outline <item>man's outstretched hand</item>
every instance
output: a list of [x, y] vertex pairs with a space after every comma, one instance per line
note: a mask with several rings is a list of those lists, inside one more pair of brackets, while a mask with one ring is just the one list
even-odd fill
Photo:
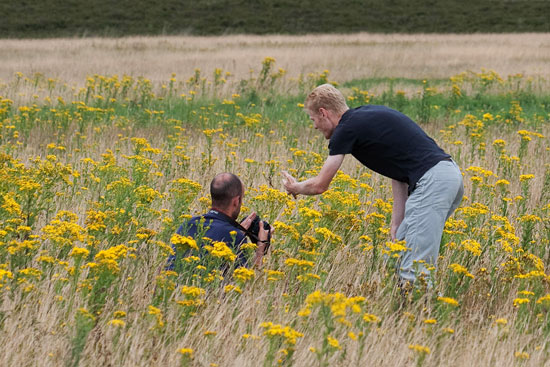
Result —
[[298, 181], [291, 175], [286, 171], [282, 171], [282, 175], [284, 176], [283, 184], [285, 188], [288, 193], [293, 195], [295, 199], [298, 193], [297, 188]]

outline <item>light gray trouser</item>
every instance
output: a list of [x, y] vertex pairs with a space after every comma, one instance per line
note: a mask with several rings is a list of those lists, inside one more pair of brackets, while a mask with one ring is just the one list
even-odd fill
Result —
[[410, 249], [401, 254], [398, 271], [401, 279], [413, 282], [420, 273], [430, 274], [425, 265], [431, 265], [435, 266], [439, 255], [440, 244], [445, 222], [459, 205], [462, 199], [464, 190], [463, 185], [463, 179], [459, 168], [454, 161], [441, 161], [425, 173], [418, 181], [415, 189], [406, 201], [404, 218], [397, 231], [396, 239], [406, 241], [406, 247]]

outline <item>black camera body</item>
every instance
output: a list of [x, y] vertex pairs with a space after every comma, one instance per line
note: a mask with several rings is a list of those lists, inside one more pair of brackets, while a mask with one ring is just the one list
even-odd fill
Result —
[[[260, 222], [261, 220], [259, 216], [256, 216], [253, 220], [249, 228], [247, 230], [241, 226], [242, 231], [243, 230], [253, 243], [257, 244], [259, 238]], [[264, 249], [264, 255], [267, 254], [270, 245], [271, 237], [271, 227], [267, 221], [263, 221], [264, 230], [268, 231], [268, 235], [267, 242]]]
[[[259, 238], [260, 224], [261, 219], [257, 215], [252, 222], [248, 230], [251, 234], [252, 234], [257, 238], [251, 238], [251, 240], [256, 244]], [[264, 230], [268, 231], [268, 237], [267, 241], [269, 242], [271, 239], [271, 230], [270, 232], [271, 227], [267, 221], [263, 221], [263, 224]]]

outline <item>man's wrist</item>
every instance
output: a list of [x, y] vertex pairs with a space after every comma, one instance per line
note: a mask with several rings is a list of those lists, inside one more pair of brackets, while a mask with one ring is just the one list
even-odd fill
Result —
[[301, 185], [302, 186], [300, 182], [296, 182], [293, 188], [293, 194], [296, 195], [300, 194], [301, 189]]

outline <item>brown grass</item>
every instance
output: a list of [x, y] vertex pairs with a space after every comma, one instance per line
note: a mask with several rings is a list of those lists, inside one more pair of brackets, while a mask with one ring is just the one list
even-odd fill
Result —
[[[196, 66], [209, 73], [218, 66], [234, 73], [236, 80], [247, 77], [249, 68], [259, 68], [264, 57], [271, 56], [292, 75], [330, 69], [332, 79], [342, 81], [363, 77], [446, 77], [470, 69], [490, 68], [502, 75], [521, 73], [549, 78], [550, 38], [546, 35], [379, 35], [360, 34], [344, 36], [263, 37], [249, 36], [213, 37], [209, 38], [185, 37], [24, 41], [0, 40], [0, 82], [13, 79], [13, 72], [20, 71], [26, 74], [37, 72], [75, 84], [82, 84], [88, 74], [127, 74], [148, 77], [155, 82], [166, 81], [172, 72], [182, 76], [190, 75]], [[268, 344], [266, 339], [244, 341], [241, 336], [246, 333], [262, 335], [261, 321], [291, 325], [305, 332], [296, 345], [295, 366], [319, 365], [309, 347], [321, 344], [320, 316], [304, 321], [296, 316], [296, 306], [287, 314], [285, 292], [293, 293], [281, 281], [274, 289], [261, 273], [240, 297], [220, 296], [213, 290], [200, 312], [183, 329], [177, 306], [172, 304], [163, 311], [166, 325], [160, 333], [154, 330], [154, 320], [146, 311], [151, 302], [157, 269], [165, 262], [156, 248], [143, 249], [146, 255], [124, 264], [122, 294], [117, 301], [110, 297], [88, 338], [80, 362], [80, 366], [182, 366], [178, 348], [189, 347], [196, 351], [192, 366], [209, 366], [214, 361], [220, 366], [262, 366]], [[415, 358], [407, 345], [419, 343], [433, 348], [422, 366], [541, 366], [549, 363], [547, 342], [541, 328], [525, 333], [516, 329], [515, 322], [518, 312], [513, 306], [513, 298], [521, 287], [515, 282], [507, 298], [498, 294], [505, 285], [479, 283], [464, 297], [460, 317], [431, 330], [422, 322], [433, 315], [433, 303], [422, 300], [405, 308], [417, 316], [410, 322], [402, 311], [393, 310], [391, 300], [397, 298], [383, 284], [384, 268], [380, 267], [370, 279], [365, 279], [372, 260], [357, 245], [360, 241], [354, 237], [350, 244], [334, 251], [329, 264], [317, 264], [315, 270], [329, 270], [323, 291], [367, 296], [366, 310], [382, 317], [383, 323], [372, 329], [365, 340], [365, 352], [360, 358], [358, 345], [348, 341], [345, 358], [339, 352], [329, 359], [330, 365], [415, 366]], [[0, 366], [69, 366], [75, 330], [75, 310], [87, 306], [82, 296], [67, 285], [57, 291], [52, 281], [39, 282], [33, 292], [0, 297], [0, 343], [6, 352], [0, 356]], [[189, 170], [178, 168], [173, 156], [170, 173], [156, 185], [162, 187], [172, 178], [185, 177], [198, 181], [204, 188], [200, 195], [207, 195], [207, 186], [213, 174], [224, 170], [229, 151], [238, 150], [232, 168], [249, 188], [245, 203], [253, 208], [254, 189], [266, 182], [259, 165], [252, 169], [243, 161], [247, 157], [263, 162], [274, 157], [282, 162], [293, 158], [284, 125], [275, 123], [272, 148], [268, 153], [265, 140], [253, 134], [254, 130], [240, 129], [230, 135], [238, 142], [249, 141], [231, 149], [220, 137], [213, 146], [214, 165], [206, 171], [200, 164], [206, 143], [200, 127], [190, 127], [180, 139], [192, 162]], [[45, 155], [45, 145], [54, 142], [67, 147], [67, 153], [59, 153], [59, 159], [82, 171], [81, 157], [90, 157], [98, 161], [107, 149], [113, 150], [119, 161], [133, 152], [130, 142], [117, 138], [119, 133], [147, 137], [153, 147], [159, 147], [167, 154], [171, 152], [164, 130], [148, 128], [127, 130], [110, 126], [100, 131], [90, 128], [83, 132], [90, 137], [79, 151], [71, 129], [61, 135], [52, 127], [34, 128], [25, 145], [11, 154], [27, 165], [32, 157]], [[423, 126], [454, 158], [462, 148], [460, 164], [463, 171], [473, 164], [497, 171], [498, 159], [490, 144], [496, 138], [506, 139], [510, 155], [518, 151], [518, 135], [514, 129], [490, 128], [487, 133], [487, 157], [469, 158], [472, 147], [451, 145], [440, 136], [440, 123]], [[531, 142], [522, 166], [511, 175], [510, 198], [522, 193], [517, 177], [521, 173], [535, 173], [528, 207], [530, 212], [537, 208], [548, 158], [548, 142], [546, 138]], [[86, 209], [96, 197], [94, 192], [60, 199], [51, 214], [68, 208], [78, 214], [83, 225]], [[377, 189], [370, 197], [362, 197], [364, 210], [373, 210], [366, 200], [389, 199], [389, 180], [374, 174], [369, 184]], [[298, 147], [318, 152], [326, 142], [309, 127], [294, 133], [301, 138]], [[494, 260], [488, 250], [470, 270], [474, 272], [486, 264], [498, 266], [506, 260], [501, 252]], [[118, 329], [108, 324], [115, 310], [127, 310], [126, 329]], [[439, 265], [441, 282], [436, 290], [444, 293], [450, 258], [441, 258]], [[348, 156], [342, 170], [356, 178], [362, 172], [357, 161]], [[445, 325], [453, 326], [456, 333], [442, 337], [440, 330]], [[530, 352], [530, 359], [523, 361], [515, 357], [515, 352], [523, 350]], [[494, 324], [494, 319], [505, 317], [510, 324], [501, 327]], [[273, 249], [285, 241], [284, 233], [278, 232]], [[452, 137], [468, 142], [469, 136], [463, 130]], [[41, 217], [33, 233], [38, 234], [47, 221]], [[197, 200], [190, 207], [191, 212], [205, 210]], [[171, 202], [156, 203], [155, 209], [170, 208]], [[466, 175], [466, 196], [471, 196], [472, 186]], [[549, 126], [540, 128], [545, 137], [550, 135]], [[491, 209], [498, 213], [498, 201], [491, 202]], [[218, 334], [208, 339], [204, 331], [214, 331]], [[343, 342], [347, 337], [341, 329], [337, 336]], [[513, 207], [507, 216], [514, 219], [517, 215]], [[266, 268], [276, 264], [270, 255]], [[14, 86], [10, 98], [21, 92]], [[70, 309], [65, 303], [72, 299], [76, 302]], [[149, 225], [159, 231], [160, 221]], [[67, 274], [60, 264], [54, 270]], [[267, 312], [268, 301], [275, 311]]]
[[340, 81], [371, 77], [445, 78], [466, 70], [478, 71], [482, 68], [492, 69], [504, 76], [519, 73], [548, 78], [550, 74], [550, 38], [548, 34], [409, 35], [401, 34], [389, 35], [361, 33], [348, 35], [266, 36], [250, 36], [190, 37], [184, 36], [162, 37], [134, 37], [114, 39], [89, 38], [85, 39], [15, 40], [0, 40], [0, 82], [10, 80], [17, 71], [26, 75], [39, 72], [72, 84], [83, 84], [86, 76], [96, 74], [104, 75], [123, 74], [148, 77], [154, 82], [169, 80], [172, 72], [181, 77], [190, 76], [196, 67], [209, 74], [217, 67], [233, 73], [238, 80], [247, 76], [251, 69], [258, 69], [264, 57], [271, 56], [277, 60], [277, 66], [286, 69], [291, 76], [328, 69], [333, 79]]

